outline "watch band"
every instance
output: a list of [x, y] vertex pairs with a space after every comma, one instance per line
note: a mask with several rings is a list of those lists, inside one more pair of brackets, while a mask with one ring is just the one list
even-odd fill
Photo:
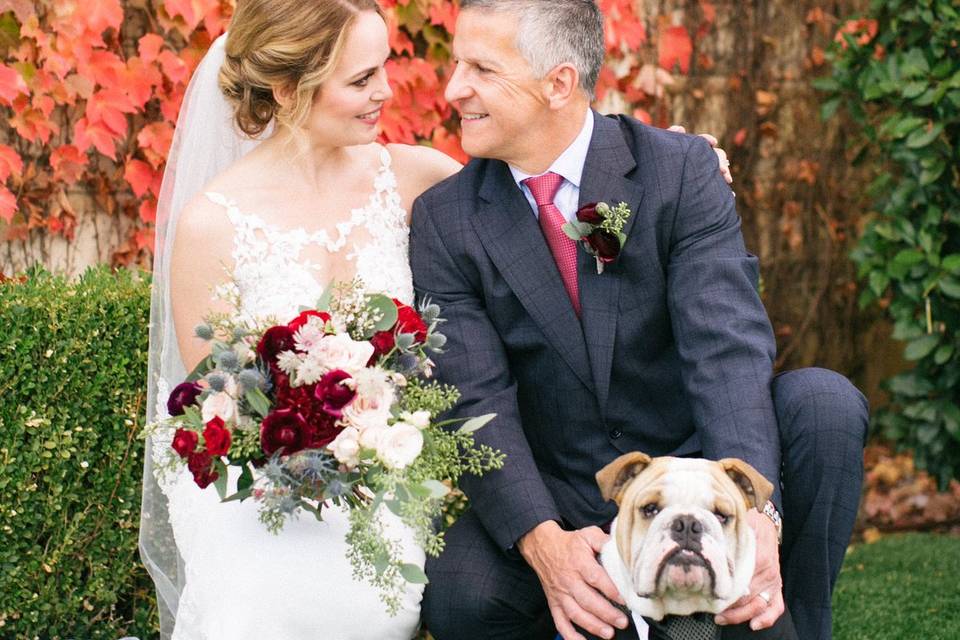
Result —
[[769, 518], [774, 524], [776, 528], [778, 537], [778, 544], [782, 544], [783, 538], [783, 522], [780, 514], [772, 502], [768, 500], [762, 507], [761, 512]]

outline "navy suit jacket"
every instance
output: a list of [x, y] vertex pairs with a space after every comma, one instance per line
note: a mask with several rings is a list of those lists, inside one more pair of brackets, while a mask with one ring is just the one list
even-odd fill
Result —
[[624, 229], [628, 238], [619, 258], [598, 275], [594, 258], [578, 248], [578, 275], [582, 314], [576, 316], [531, 208], [503, 161], [475, 159], [456, 175], [428, 190], [414, 203], [410, 256], [418, 297], [440, 304], [448, 343], [436, 360], [439, 380], [458, 386], [463, 396], [453, 413], [466, 417], [496, 412], [497, 418], [478, 432], [476, 438], [507, 455], [503, 470], [464, 479], [463, 486], [484, 527], [504, 550], [539, 523], [554, 518], [578, 527], [610, 521], [617, 507], [602, 500], [593, 474], [623, 452], [639, 450], [655, 456], [697, 454], [711, 459], [739, 456], [779, 486], [780, 446], [770, 387], [775, 348], [771, 327], [757, 291], [758, 260], [745, 250], [732, 192], [718, 171], [716, 155], [702, 138], [655, 129], [628, 117], [597, 116], [581, 182], [580, 202], [627, 203], [633, 212]]

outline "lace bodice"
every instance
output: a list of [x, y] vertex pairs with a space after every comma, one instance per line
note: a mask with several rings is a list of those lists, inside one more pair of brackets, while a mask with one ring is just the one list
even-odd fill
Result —
[[[233, 283], [237, 288], [242, 313], [250, 319], [273, 318], [284, 323], [296, 315], [301, 307], [314, 305], [329, 283], [329, 275], [322, 273], [322, 266], [310, 261], [304, 251], [315, 244], [332, 254], [343, 254], [343, 259], [354, 262], [356, 275], [367, 290], [386, 293], [408, 304], [413, 300], [412, 277], [408, 259], [409, 231], [388, 152], [381, 148], [380, 163], [370, 197], [364, 206], [354, 209], [328, 233], [326, 229], [311, 231], [301, 228], [288, 229], [269, 223], [256, 214], [244, 212], [224, 194], [209, 192], [205, 195], [213, 202], [224, 207], [235, 230], [233, 253]], [[362, 228], [366, 233], [353, 233]]]

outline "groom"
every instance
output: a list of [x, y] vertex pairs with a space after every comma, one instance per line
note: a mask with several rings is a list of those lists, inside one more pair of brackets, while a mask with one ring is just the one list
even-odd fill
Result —
[[[758, 263], [744, 248], [733, 196], [717, 169], [715, 154], [703, 139], [650, 128], [628, 117], [604, 118], [588, 107], [604, 55], [603, 19], [593, 0], [463, 0], [453, 45], [457, 65], [445, 95], [461, 114], [464, 148], [474, 159], [458, 174], [425, 193], [414, 205], [411, 254], [417, 295], [442, 305], [448, 344], [438, 363], [439, 379], [460, 388], [462, 415], [498, 414], [477, 438], [508, 455], [503, 470], [463, 482], [472, 507], [447, 533], [447, 551], [429, 563], [423, 615], [436, 640], [503, 638], [610, 637], [629, 620], [612, 602], [623, 602], [595, 557], [607, 537], [601, 528], [615, 516], [615, 505], [602, 501], [593, 474], [621, 453], [636, 450], [659, 455], [743, 458], [778, 487], [765, 513], [750, 513], [758, 538], [758, 560], [750, 594], [718, 618], [724, 638], [751, 637], [791, 625], [784, 601], [803, 640], [831, 638], [831, 593], [854, 522], [862, 478], [862, 451], [867, 415], [865, 399], [846, 379], [832, 372], [810, 368], [773, 377], [774, 336], [757, 291]], [[559, 230], [582, 204], [626, 202], [632, 212], [623, 229], [628, 237], [618, 258], [599, 274], [594, 259]], [[654, 637], [689, 637], [668, 624], [654, 626]], [[698, 637], [714, 637], [713, 619], [700, 615]], [[782, 513], [783, 543], [777, 546]]]

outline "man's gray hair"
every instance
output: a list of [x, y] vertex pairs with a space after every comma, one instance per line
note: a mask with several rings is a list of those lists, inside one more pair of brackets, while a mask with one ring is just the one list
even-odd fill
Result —
[[560, 63], [571, 63], [577, 70], [580, 77], [580, 85], [592, 98], [605, 55], [604, 22], [602, 14], [594, 0], [461, 0], [461, 10], [476, 9], [508, 11], [518, 16], [519, 22], [517, 41], [518, 50], [531, 66], [536, 77], [541, 78]]

